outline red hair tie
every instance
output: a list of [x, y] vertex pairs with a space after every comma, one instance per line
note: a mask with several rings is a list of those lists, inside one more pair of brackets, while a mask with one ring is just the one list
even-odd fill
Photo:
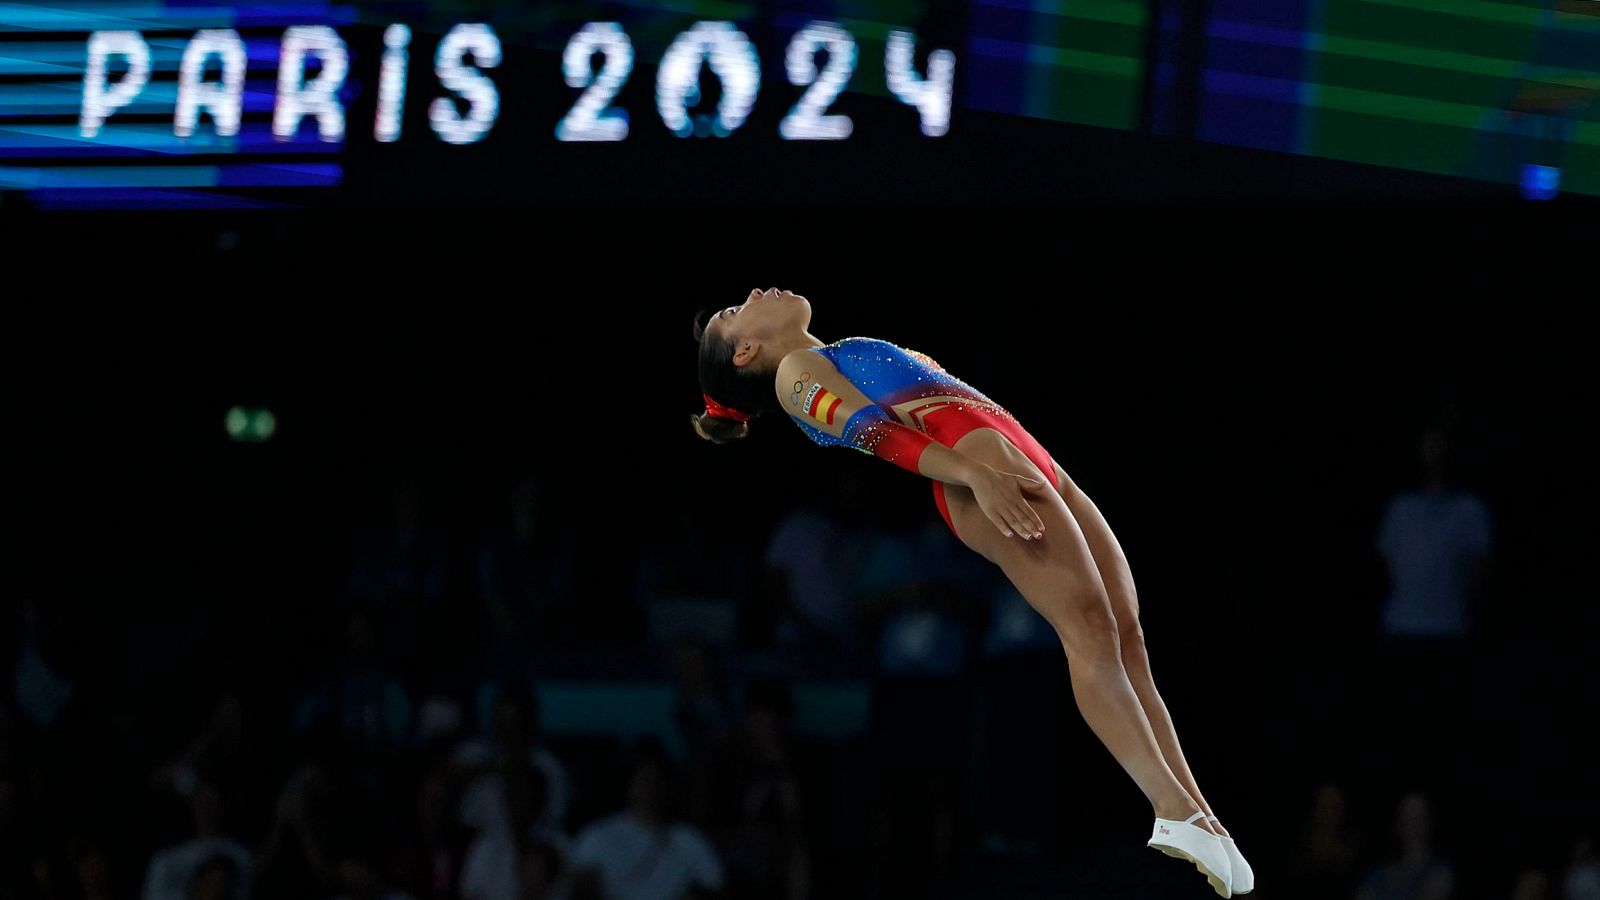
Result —
[[707, 413], [713, 416], [731, 419], [744, 423], [749, 421], [751, 415], [720, 403], [703, 392], [703, 397], [706, 403]]

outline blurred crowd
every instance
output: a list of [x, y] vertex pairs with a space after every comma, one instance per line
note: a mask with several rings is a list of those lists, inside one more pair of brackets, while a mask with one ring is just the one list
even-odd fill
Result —
[[[0, 723], [0, 900], [274, 900], [630, 900], [978, 896], [985, 859], [1015, 865], [1133, 838], [1101, 827], [1110, 807], [1122, 808], [1135, 836], [1148, 811], [1077, 718], [1059, 639], [996, 571], [959, 545], [934, 515], [883, 521], [865, 509], [871, 474], [863, 465], [769, 523], [759, 560], [708, 562], [691, 502], [671, 508], [631, 566], [632, 595], [605, 602], [586, 594], [573, 533], [550, 510], [550, 484], [517, 478], [482, 522], [441, 522], [416, 484], [402, 482], [344, 556], [345, 581], [313, 614], [162, 625], [162, 652], [180, 657], [201, 645], [214, 657], [268, 645], [215, 679], [185, 678], [183, 664], [118, 652], [85, 611], [34, 580], [7, 604]], [[1515, 858], [1485, 858], [1494, 833], [1523, 827], [1475, 812], [1471, 781], [1428, 776], [1427, 757], [1471, 735], [1444, 698], [1467, 668], [1494, 538], [1487, 502], [1448, 480], [1446, 431], [1430, 428], [1418, 445], [1424, 478], [1396, 493], [1371, 523], [1373, 552], [1388, 572], [1373, 674], [1348, 689], [1368, 692], [1387, 752], [1337, 772], [1297, 772], [1294, 782], [1210, 797], [1256, 864], [1262, 898], [1600, 900], [1596, 828], [1549, 824], [1553, 840], [1518, 842]], [[672, 723], [660, 733], [612, 734], [548, 728], [541, 690], [558, 679], [613, 676], [624, 658], [630, 673], [671, 687]], [[824, 734], [797, 728], [797, 679], [858, 680], [870, 687], [870, 708], [860, 734]], [[661, 604], [724, 599], [734, 617], [687, 630]], [[1202, 747], [1213, 735], [1192, 705], [1174, 704], [1186, 746]]]

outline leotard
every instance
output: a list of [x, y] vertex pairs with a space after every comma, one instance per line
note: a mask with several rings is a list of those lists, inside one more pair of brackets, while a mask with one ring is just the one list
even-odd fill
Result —
[[[824, 446], [847, 446], [879, 456], [914, 471], [922, 448], [930, 439], [950, 448], [971, 430], [985, 426], [999, 431], [1037, 466], [1046, 483], [1058, 488], [1052, 457], [1011, 413], [971, 386], [952, 375], [928, 355], [875, 338], [852, 337], [809, 350], [823, 356], [873, 404], [853, 414], [843, 428], [842, 436], [834, 436], [812, 424], [810, 419], [832, 423], [829, 407], [839, 400], [819, 384], [797, 382], [788, 414], [813, 441]], [[934, 478], [932, 485], [935, 502], [948, 527], [955, 532], [945, 495], [945, 483]]]

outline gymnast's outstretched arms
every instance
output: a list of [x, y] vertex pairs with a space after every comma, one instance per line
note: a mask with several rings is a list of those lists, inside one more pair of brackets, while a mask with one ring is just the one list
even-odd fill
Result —
[[1041, 478], [1005, 472], [935, 441], [928, 434], [900, 422], [893, 413], [872, 402], [824, 356], [808, 349], [788, 353], [779, 364], [774, 386], [786, 412], [819, 444], [854, 447], [918, 474], [949, 484], [971, 488], [983, 512], [1008, 537], [1020, 535], [1025, 539], [1042, 535], [1043, 520], [1027, 501], [1025, 492], [1051, 490]]

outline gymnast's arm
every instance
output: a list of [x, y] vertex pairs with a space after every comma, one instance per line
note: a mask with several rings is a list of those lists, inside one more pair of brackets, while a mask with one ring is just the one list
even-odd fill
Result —
[[933, 440], [928, 434], [899, 422], [892, 413], [873, 403], [822, 354], [805, 349], [789, 353], [779, 364], [774, 388], [788, 414], [823, 432], [913, 472], [945, 483], [972, 488], [988, 518], [1006, 535], [1032, 535], [1042, 530], [1042, 520], [1026, 501], [1023, 490], [1048, 488], [1043, 482], [1030, 476], [1006, 473]]

